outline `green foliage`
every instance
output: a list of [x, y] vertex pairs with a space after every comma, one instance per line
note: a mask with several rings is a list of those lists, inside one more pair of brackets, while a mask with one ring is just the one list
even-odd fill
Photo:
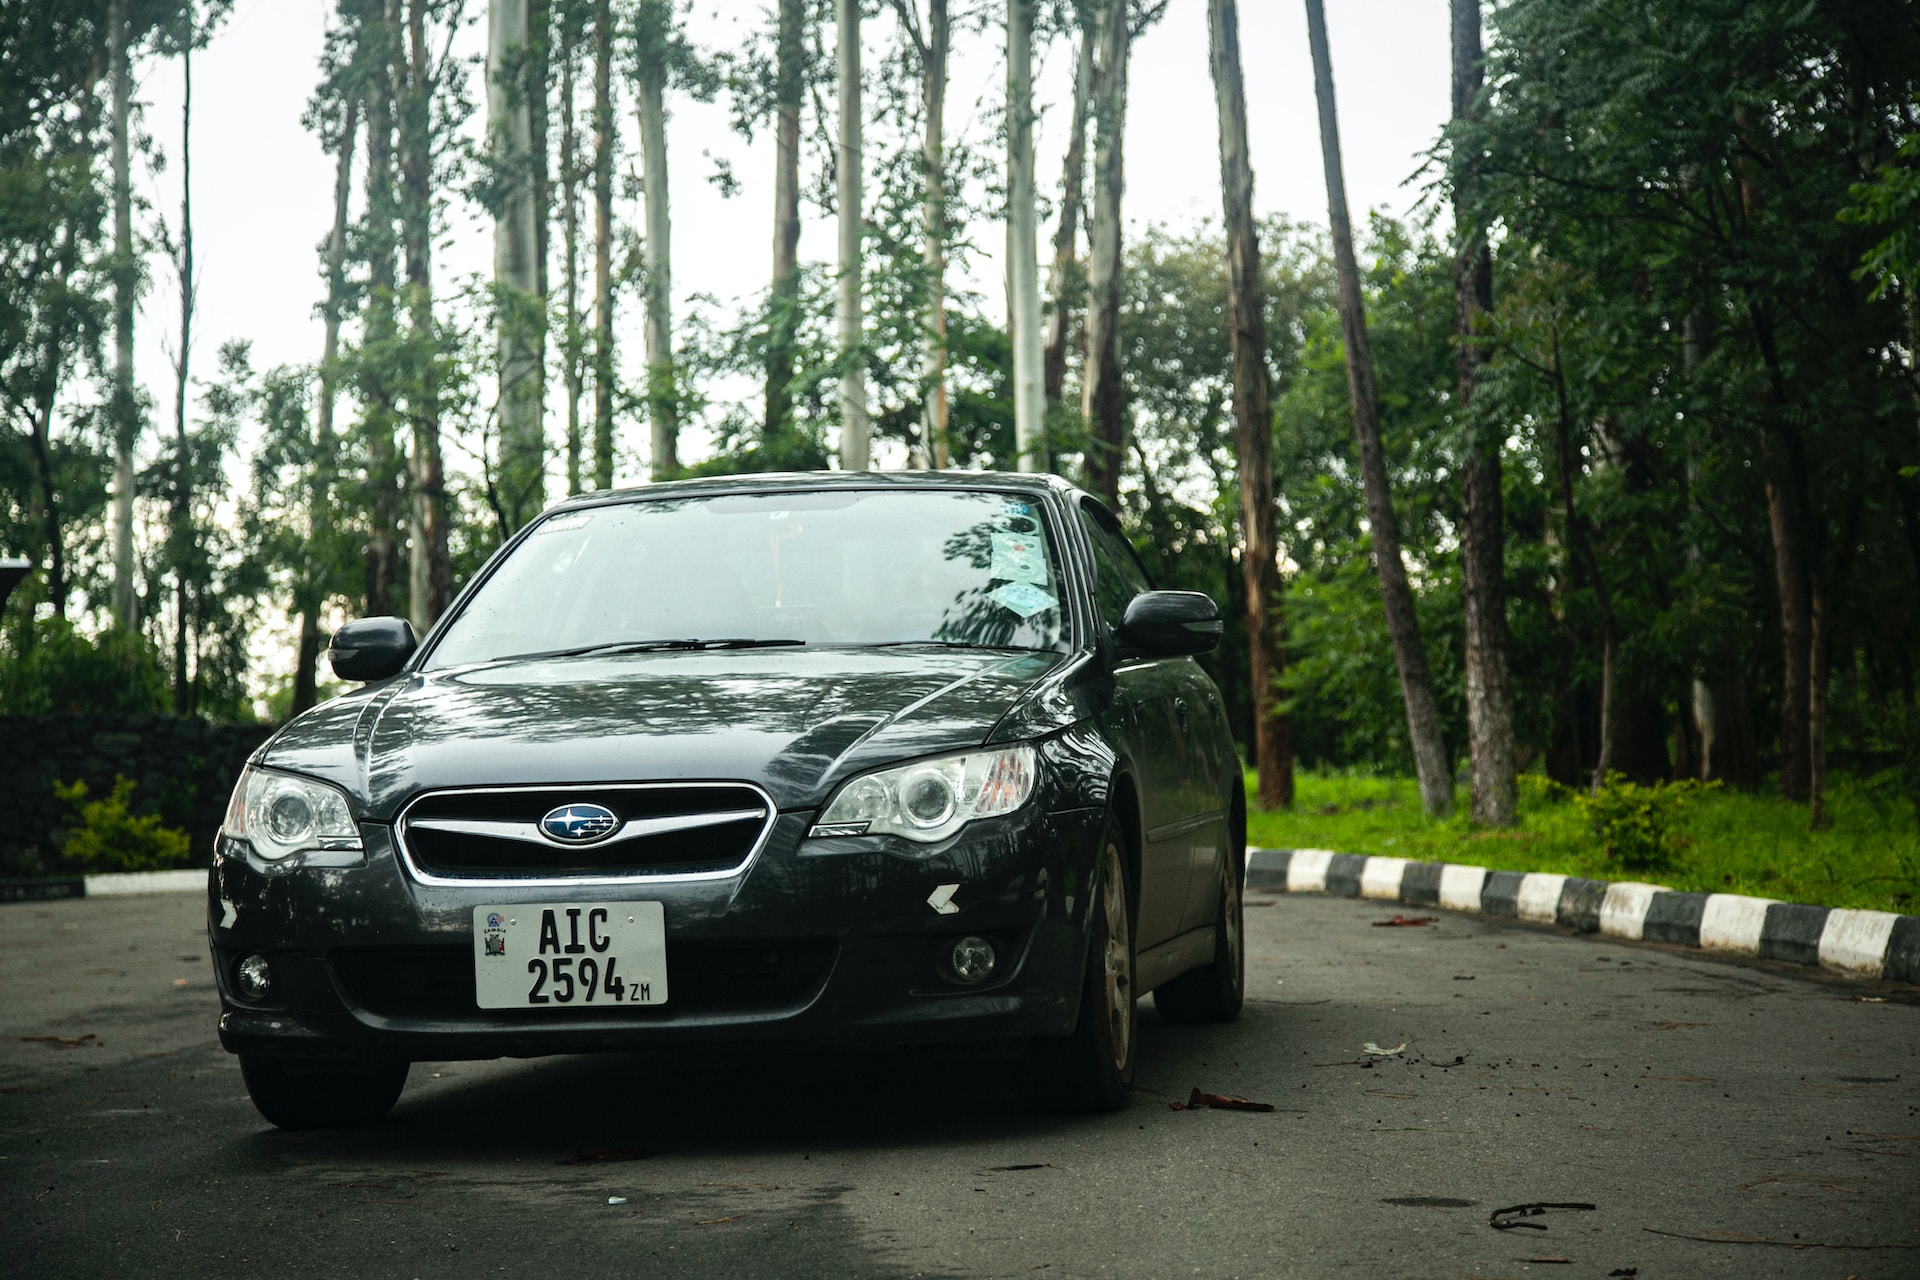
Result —
[[86, 782], [54, 783], [55, 797], [73, 808], [74, 822], [63, 849], [66, 857], [87, 871], [122, 872], [155, 870], [182, 865], [189, 859], [189, 839], [186, 832], [164, 826], [159, 815], [133, 816], [128, 807], [136, 784], [118, 776], [107, 799], [89, 801]]
[[1671, 866], [1679, 849], [1671, 827], [1700, 792], [1721, 784], [1703, 784], [1695, 779], [1646, 785], [1636, 783], [1616, 771], [1609, 771], [1597, 789], [1575, 791], [1572, 798], [1580, 811], [1588, 820], [1605, 856], [1631, 872], [1664, 871]]
[[30, 632], [13, 632], [13, 652], [0, 657], [0, 713], [19, 715], [135, 714], [158, 712], [169, 706], [166, 676], [150, 643], [140, 634], [110, 630], [90, 638], [62, 619], [41, 619]]

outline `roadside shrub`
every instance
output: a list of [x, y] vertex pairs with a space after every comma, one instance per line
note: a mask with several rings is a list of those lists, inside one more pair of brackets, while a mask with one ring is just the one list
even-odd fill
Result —
[[1598, 790], [1575, 793], [1575, 802], [1602, 844], [1604, 856], [1633, 872], [1658, 871], [1672, 866], [1681, 843], [1670, 831], [1675, 822], [1700, 794], [1722, 785], [1717, 781], [1705, 785], [1694, 779], [1641, 785], [1616, 772], [1609, 772]]
[[27, 636], [14, 636], [19, 652], [0, 663], [0, 712], [18, 715], [104, 715], [155, 713], [168, 707], [167, 680], [147, 639], [135, 633], [110, 630], [90, 639], [63, 619], [41, 619]]
[[186, 832], [164, 826], [158, 815], [134, 816], [127, 806], [136, 784], [118, 775], [107, 799], [89, 801], [86, 782], [54, 783], [55, 796], [74, 809], [75, 822], [64, 845], [65, 855], [90, 871], [146, 871], [185, 865], [189, 858], [190, 840]]

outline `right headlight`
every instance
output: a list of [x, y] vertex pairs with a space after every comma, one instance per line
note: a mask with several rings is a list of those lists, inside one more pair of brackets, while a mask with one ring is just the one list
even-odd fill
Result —
[[925, 759], [856, 777], [843, 784], [809, 832], [810, 836], [890, 834], [925, 844], [943, 840], [974, 819], [1009, 814], [1024, 805], [1035, 789], [1037, 753], [1029, 743]]
[[221, 834], [249, 842], [261, 859], [278, 861], [300, 852], [312, 850], [343, 851], [363, 849], [359, 830], [352, 818], [346, 795], [331, 785], [250, 765], [245, 769], [233, 792]]

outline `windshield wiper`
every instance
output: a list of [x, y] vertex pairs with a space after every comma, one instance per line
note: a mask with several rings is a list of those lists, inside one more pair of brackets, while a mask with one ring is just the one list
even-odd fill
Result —
[[702, 639], [687, 638], [605, 643], [571, 648], [505, 655], [494, 660], [524, 660], [595, 655], [600, 656], [648, 652], [738, 649], [805, 645], [805, 640], [784, 638], [736, 638]]
[[884, 648], [889, 647], [936, 647], [954, 649], [969, 649], [1030, 652], [1040, 651], [1033, 646], [1011, 645], [995, 645], [963, 640], [910, 640], [908, 641], [877, 642], [867, 645], [854, 647]]

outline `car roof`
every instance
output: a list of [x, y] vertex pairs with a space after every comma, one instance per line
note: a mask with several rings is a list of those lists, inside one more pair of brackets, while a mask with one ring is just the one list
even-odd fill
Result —
[[1060, 476], [1049, 473], [1031, 473], [945, 470], [941, 471], [822, 471], [738, 474], [661, 482], [626, 488], [583, 493], [555, 505], [552, 510], [691, 495], [792, 492], [798, 490], [847, 488], [890, 489], [1007, 489], [1081, 496], [1082, 491]]

